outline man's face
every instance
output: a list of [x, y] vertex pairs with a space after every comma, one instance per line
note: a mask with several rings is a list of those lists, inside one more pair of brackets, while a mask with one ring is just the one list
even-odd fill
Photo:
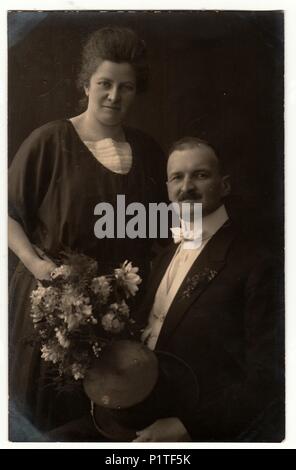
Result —
[[216, 210], [222, 204], [222, 200], [230, 191], [229, 177], [220, 175], [218, 162], [217, 158], [212, 150], [201, 143], [201, 146], [187, 149], [173, 151], [169, 158], [167, 170], [168, 174], [168, 180], [167, 185], [169, 198], [171, 202], [202, 203], [202, 207], [203, 217]]

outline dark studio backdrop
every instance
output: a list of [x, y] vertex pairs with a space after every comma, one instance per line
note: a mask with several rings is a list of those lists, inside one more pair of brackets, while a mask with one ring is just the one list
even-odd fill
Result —
[[[76, 80], [80, 65], [82, 46], [90, 33], [102, 26], [115, 25], [132, 27], [145, 41], [149, 50], [150, 80], [148, 91], [138, 96], [126, 123], [148, 133], [167, 151], [172, 142], [187, 135], [194, 135], [205, 139], [215, 146], [228, 166], [232, 181], [232, 195], [227, 204], [228, 210], [246, 230], [251, 230], [281, 261], [278, 290], [279, 300], [284, 302], [284, 14], [280, 11], [191, 11], [131, 12], [69, 11], [19, 12], [13, 11], [8, 13], [8, 156], [10, 163], [24, 139], [36, 128], [50, 121], [75, 115], [80, 112], [78, 106], [81, 96], [76, 87]], [[12, 274], [17, 259], [10, 254], [9, 269]]]
[[8, 13], [9, 55], [9, 93], [8, 126], [9, 160], [12, 159], [20, 144], [33, 129], [49, 121], [75, 115], [80, 96], [76, 88], [76, 77], [79, 70], [81, 47], [87, 35], [101, 26], [117, 24], [132, 27], [146, 41], [150, 56], [151, 76], [149, 90], [138, 98], [129, 117], [128, 123], [145, 131], [155, 138], [166, 151], [174, 140], [187, 135], [196, 135], [213, 143], [227, 162], [232, 176], [233, 194], [229, 204], [230, 210], [277, 254], [283, 255], [284, 213], [284, 136], [283, 104], [284, 84], [284, 16], [282, 12], [231, 11], [111, 12], [89, 11], [29, 12]]

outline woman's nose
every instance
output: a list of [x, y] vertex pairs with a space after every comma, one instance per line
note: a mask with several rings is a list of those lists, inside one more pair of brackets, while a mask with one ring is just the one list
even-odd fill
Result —
[[119, 101], [120, 97], [120, 95], [119, 90], [117, 86], [113, 86], [109, 91], [108, 93], [108, 97], [109, 101], [114, 102], [115, 102]]

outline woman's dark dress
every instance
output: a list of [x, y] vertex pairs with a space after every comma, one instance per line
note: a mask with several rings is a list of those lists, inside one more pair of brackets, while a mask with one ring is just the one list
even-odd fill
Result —
[[[126, 138], [131, 146], [133, 154], [133, 162], [130, 172], [126, 175], [113, 173], [97, 161], [80, 139], [71, 122], [66, 119], [49, 123], [37, 129], [28, 137], [19, 150], [12, 163], [9, 173], [9, 212], [11, 217], [20, 222], [32, 243], [41, 248], [50, 256], [55, 256], [62, 250], [69, 249], [86, 254], [97, 259], [101, 273], [107, 272], [127, 259], [140, 267], [140, 274], [145, 278], [149, 268], [151, 239], [132, 239], [127, 238], [99, 239], [94, 236], [94, 225], [100, 216], [94, 215], [94, 208], [100, 202], [108, 202], [116, 209], [116, 196], [123, 193], [126, 198], [126, 206], [132, 202], [140, 202], [146, 206], [150, 202], [166, 201], [165, 188], [165, 158], [159, 147], [151, 138], [139, 131], [128, 128], [124, 129]], [[10, 386], [10, 401], [21, 414], [27, 416], [40, 432], [48, 430], [83, 414], [87, 405], [83, 398], [65, 392], [58, 394], [47, 382], [44, 370], [48, 369], [47, 364], [41, 361], [39, 349], [27, 344], [33, 332], [32, 321], [30, 317], [30, 294], [37, 282], [20, 261], [11, 280], [10, 293], [10, 360], [9, 364]], [[15, 434], [12, 419], [10, 426], [11, 439]]]

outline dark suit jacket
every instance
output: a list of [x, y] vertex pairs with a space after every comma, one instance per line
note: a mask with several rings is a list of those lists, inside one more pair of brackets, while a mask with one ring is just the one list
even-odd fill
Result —
[[[283, 424], [283, 413], [279, 411], [278, 404], [282, 404], [283, 384], [283, 372], [281, 292], [282, 280], [281, 271], [258, 246], [240, 235], [232, 223], [227, 222], [211, 239], [193, 265], [181, 286], [168, 312], [156, 346], [156, 350], [169, 352], [180, 357], [189, 364], [195, 373], [199, 384], [199, 401], [190, 414], [180, 416], [194, 441], [280, 441], [284, 437]], [[155, 293], [178, 245], [171, 245], [162, 252], [155, 262], [148, 291], [142, 312], [142, 318], [146, 323], [154, 300]]]

